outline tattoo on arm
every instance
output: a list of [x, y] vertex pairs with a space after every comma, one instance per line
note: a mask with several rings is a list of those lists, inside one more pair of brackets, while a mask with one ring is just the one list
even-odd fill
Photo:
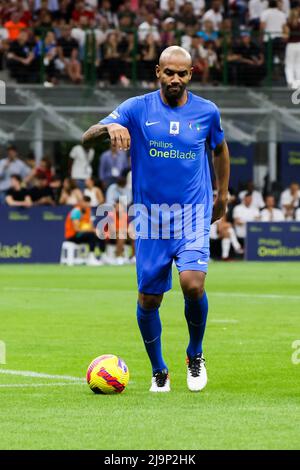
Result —
[[102, 137], [107, 137], [108, 134], [107, 127], [103, 125], [96, 125], [92, 126], [83, 134], [82, 141], [83, 144], [92, 144], [93, 141]]

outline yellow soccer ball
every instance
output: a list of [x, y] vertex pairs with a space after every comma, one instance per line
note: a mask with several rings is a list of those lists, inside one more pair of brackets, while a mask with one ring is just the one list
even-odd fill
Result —
[[121, 358], [114, 355], [102, 355], [93, 360], [89, 366], [86, 374], [87, 382], [92, 391], [97, 394], [111, 394], [123, 392], [129, 381], [129, 371], [127, 366]]

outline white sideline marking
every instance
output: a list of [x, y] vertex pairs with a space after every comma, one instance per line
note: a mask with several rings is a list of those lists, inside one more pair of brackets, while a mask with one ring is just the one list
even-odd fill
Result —
[[85, 382], [85, 379], [77, 377], [70, 376], [64, 375], [56, 375], [41, 373], [30, 371], [21, 371], [6, 369], [0, 369], [0, 374], [9, 375], [38, 378], [53, 379], [59, 379], [71, 381], [76, 382]]
[[[233, 297], [250, 298], [275, 299], [300, 300], [300, 295], [278, 294], [261, 294], [253, 292], [249, 293], [241, 292], [214, 292], [208, 291], [209, 296]], [[28, 287], [17, 287], [3, 286], [0, 290], [7, 291], [41, 292], [56, 292], [60, 293], [77, 292], [85, 292], [87, 293], [96, 292], [100, 294], [104, 292], [114, 292], [110, 289], [91, 289], [57, 288], [50, 288]], [[135, 290], [123, 290], [119, 292], [135, 293]], [[182, 295], [182, 293], [178, 291], [174, 291], [170, 294]]]
[[17, 388], [32, 387], [36, 388], [36, 387], [59, 386], [78, 385], [85, 385], [85, 383], [77, 382], [71, 382], [61, 383], [57, 382], [59, 383], [53, 383], [35, 384], [37, 383], [30, 384], [24, 383], [26, 384], [0, 384], [0, 388]]
[[281, 299], [298, 300], [300, 299], [299, 295], [277, 294], [258, 294], [254, 292], [250, 293], [228, 292], [209, 292], [208, 290], [208, 295], [211, 296], [215, 296], [242, 297], [246, 297], [268, 299]]

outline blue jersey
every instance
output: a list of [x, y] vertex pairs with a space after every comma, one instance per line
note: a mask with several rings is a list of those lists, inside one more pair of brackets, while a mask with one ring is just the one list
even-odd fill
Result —
[[224, 140], [224, 135], [221, 125], [219, 111], [215, 104], [189, 92], [187, 102], [182, 106], [172, 108], [164, 103], [159, 90], [145, 95], [131, 98], [125, 101], [108, 116], [99, 122], [102, 124], [117, 123], [127, 128], [131, 137], [131, 147], [133, 200], [134, 204], [142, 204], [149, 208], [154, 204], [183, 205], [188, 204], [193, 205], [200, 204], [204, 205], [204, 216], [209, 226], [212, 209], [212, 188], [206, 144], [213, 149]]

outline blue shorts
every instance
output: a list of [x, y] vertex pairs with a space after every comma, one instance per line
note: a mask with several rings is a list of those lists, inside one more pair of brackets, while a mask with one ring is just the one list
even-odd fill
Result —
[[149, 294], [162, 294], [172, 288], [172, 264], [174, 259], [179, 273], [186, 270], [207, 272], [209, 257], [209, 238], [207, 235], [205, 242], [201, 248], [187, 248], [186, 241], [173, 239], [169, 240], [159, 239], [155, 240], [138, 238], [135, 242], [136, 250], [136, 263], [138, 286], [139, 292]]

